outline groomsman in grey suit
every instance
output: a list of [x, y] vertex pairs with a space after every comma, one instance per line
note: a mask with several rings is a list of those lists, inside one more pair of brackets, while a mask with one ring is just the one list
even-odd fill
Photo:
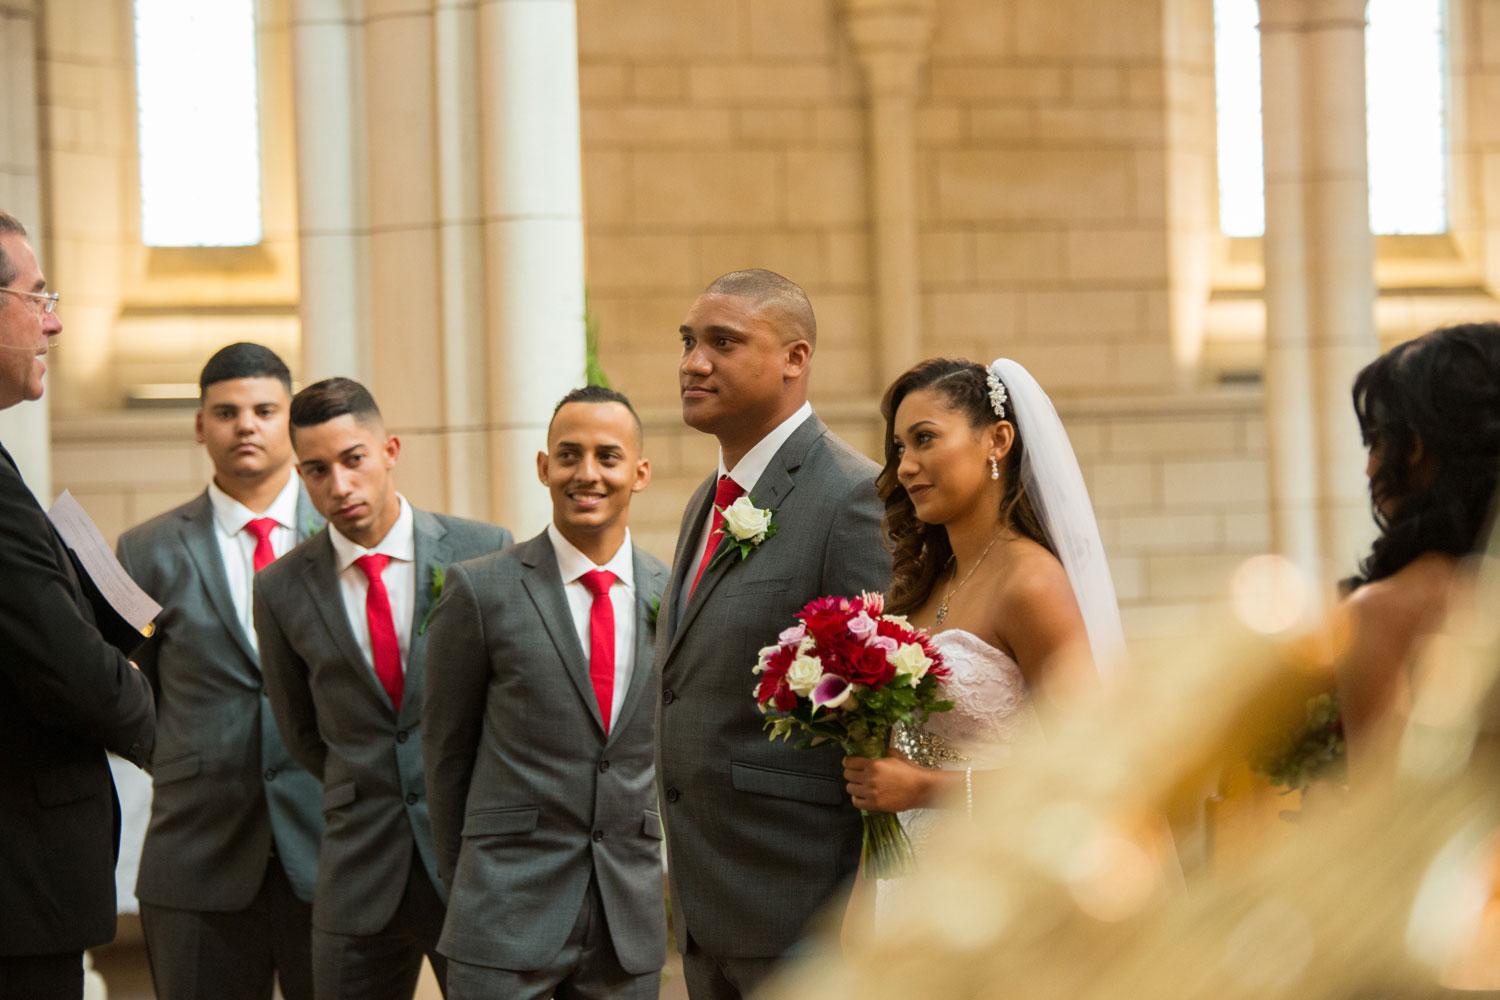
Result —
[[293, 471], [288, 424], [291, 374], [276, 353], [258, 344], [236, 342], [215, 353], [202, 370], [196, 432], [215, 469], [207, 489], [195, 499], [124, 533], [117, 544], [120, 561], [137, 583], [163, 605], [154, 636], [135, 658], [157, 692], [157, 727], [152, 808], [136, 888], [156, 995], [161, 1000], [195, 1000], [200, 997], [254, 1000], [270, 996], [274, 976], [287, 1000], [311, 1000], [311, 906], [322, 823], [319, 782], [292, 759], [279, 736], [264, 689], [250, 611], [253, 575], [322, 525]]
[[375, 401], [363, 385], [338, 377], [307, 386], [292, 401], [289, 417], [298, 470], [309, 496], [330, 527], [256, 575], [253, 612], [271, 705], [290, 752], [323, 783], [322, 806], [325, 819], [313, 908], [312, 961], [316, 1000], [410, 1000], [425, 954], [443, 983], [445, 962], [435, 949], [444, 918], [444, 892], [436, 871], [421, 755], [421, 718], [428, 616], [450, 564], [505, 548], [512, 539], [504, 528], [415, 509], [396, 491], [394, 474], [402, 443], [386, 431]]
[[[769, 742], [751, 694], [758, 651], [793, 623], [793, 615], [814, 597], [883, 590], [889, 585], [890, 559], [881, 540], [875, 464], [832, 434], [807, 405], [809, 369], [816, 342], [816, 322], [803, 289], [774, 272], [756, 269], [722, 275], [697, 298], [680, 327], [679, 380], [684, 422], [720, 443], [719, 468], [694, 493], [684, 514], [655, 652], [662, 687], [658, 706], [658, 776], [667, 834], [674, 926], [693, 1000], [736, 998], [750, 992], [804, 933], [819, 908], [846, 901], [862, 843], [860, 817], [845, 793], [839, 749], [800, 750], [788, 742]], [[777, 531], [743, 557], [724, 537], [721, 510], [743, 495], [773, 515]]]
[[659, 991], [666, 932], [662, 893], [661, 830], [652, 764], [654, 620], [667, 573], [660, 561], [633, 547], [627, 524], [630, 500], [650, 482], [639, 421], [624, 395], [593, 386], [566, 395], [554, 413], [537, 470], [553, 501], [553, 521], [543, 533], [506, 551], [453, 567], [430, 632], [431, 681], [423, 713], [424, 752], [439, 870], [452, 891], [439, 951], [448, 958], [448, 1000], [653, 999]]

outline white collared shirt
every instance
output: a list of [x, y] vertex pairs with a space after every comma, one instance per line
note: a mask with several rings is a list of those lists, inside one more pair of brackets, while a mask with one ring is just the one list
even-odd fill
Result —
[[[728, 475], [749, 495], [774, 456], [790, 437], [813, 413], [810, 403], [804, 402], [801, 407], [754, 445], [731, 470], [726, 468], [721, 447], [719, 455], [718, 476]], [[714, 514], [712, 506], [701, 528], [698, 542], [693, 549], [698, 554], [690, 565], [692, 575], [696, 575], [709, 540]], [[681, 593], [684, 607], [693, 581], [690, 575]]]
[[258, 651], [258, 643], [253, 621], [252, 600], [256, 536], [245, 527], [252, 520], [262, 517], [272, 517], [276, 522], [269, 536], [274, 554], [278, 559], [293, 547], [296, 541], [296, 516], [299, 478], [291, 473], [286, 484], [263, 514], [257, 514], [227, 494], [211, 480], [207, 490], [212, 512], [215, 535], [225, 572], [226, 580], [237, 618], [252, 647]]
[[591, 644], [590, 620], [593, 595], [579, 580], [582, 575], [596, 569], [613, 573], [617, 579], [609, 591], [614, 613], [615, 631], [614, 683], [612, 704], [608, 718], [611, 728], [619, 714], [633, 674], [636, 624], [632, 542], [627, 528], [625, 540], [606, 564], [598, 565], [567, 541], [554, 524], [549, 523], [546, 529], [557, 560], [574, 626], [587, 662]]
[[367, 549], [346, 538], [330, 522], [329, 529], [343, 602], [351, 629], [370, 669], [374, 670], [372, 649], [366, 607], [368, 580], [363, 570], [354, 564], [358, 558], [371, 554], [383, 554], [391, 557], [381, 577], [386, 587], [399, 647], [402, 672], [406, 673], [415, 604], [414, 526], [412, 508], [398, 493], [400, 512], [392, 528], [375, 547]]

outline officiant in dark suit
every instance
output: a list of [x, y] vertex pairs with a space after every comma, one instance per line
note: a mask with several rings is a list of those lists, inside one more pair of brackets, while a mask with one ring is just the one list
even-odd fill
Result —
[[[148, 680], [99, 629], [103, 622], [118, 645], [131, 635], [76, 566], [7, 450], [0, 444], [0, 1000], [75, 1000], [83, 994], [82, 951], [115, 937], [116, 905], [114, 867], [119, 845], [119, 805], [105, 751], [110, 750], [140, 766], [148, 765], [154, 741], [153, 699]], [[49, 339], [62, 332], [55, 305], [21, 223], [0, 211], [0, 410], [41, 397]]]
[[327, 529], [256, 574], [253, 611], [267, 687], [280, 732], [294, 758], [322, 781], [325, 822], [313, 906], [313, 969], [316, 1000], [410, 1000], [426, 955], [443, 984], [445, 962], [435, 949], [443, 924], [445, 895], [433, 850], [422, 762], [421, 721], [427, 646], [426, 619], [449, 565], [509, 546], [511, 533], [497, 526], [416, 509], [396, 491], [394, 471], [402, 447], [398, 437], [387, 432], [375, 401], [363, 386], [347, 378], [331, 378], [306, 387], [291, 401], [290, 424], [298, 471], [316, 508], [329, 520]]
[[665, 948], [660, 819], [655, 793], [652, 742], [655, 683], [651, 662], [656, 612], [667, 575], [665, 566], [633, 545], [627, 525], [630, 500], [650, 482], [639, 421], [624, 395], [590, 386], [568, 394], [556, 408], [538, 464], [539, 478], [552, 494], [553, 520], [544, 532], [510, 550], [453, 566], [433, 620], [423, 730], [432, 822], [440, 873], [450, 887], [448, 915], [439, 949], [448, 959], [449, 1000], [540, 1000], [576, 997], [650, 1000], [658, 995]]
[[[807, 405], [807, 390], [817, 331], [812, 308], [802, 288], [775, 272], [755, 269], [726, 274], [707, 286], [680, 325], [679, 378], [684, 422], [718, 439], [719, 468], [698, 487], [684, 513], [655, 652], [662, 685], [658, 708], [658, 767], [666, 828], [676, 935], [692, 1000], [731, 1000], [749, 994], [804, 934], [818, 909], [845, 901], [857, 868], [861, 842], [861, 819], [845, 791], [841, 755], [834, 747], [799, 751], [792, 742], [769, 742], [751, 692], [757, 655], [815, 597], [885, 590], [890, 581], [890, 557], [879, 534], [882, 509], [875, 483], [878, 467], [833, 434]], [[742, 559], [721, 512], [741, 497], [774, 516], [775, 533], [757, 542]]]
[[157, 1000], [258, 1000], [270, 995], [274, 979], [286, 1000], [312, 1000], [311, 907], [322, 818], [320, 782], [291, 758], [276, 728], [261, 673], [251, 612], [253, 575], [323, 525], [293, 470], [288, 424], [292, 375], [277, 354], [260, 344], [234, 343], [216, 352], [202, 369], [195, 431], [215, 470], [209, 485], [198, 497], [122, 534], [118, 544], [119, 560], [139, 585], [163, 605], [156, 632], [136, 658], [157, 693], [158, 730], [151, 811], [136, 888]]

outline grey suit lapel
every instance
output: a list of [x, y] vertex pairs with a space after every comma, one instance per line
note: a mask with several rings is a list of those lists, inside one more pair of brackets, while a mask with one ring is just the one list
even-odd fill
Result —
[[250, 663], [258, 667], [258, 657], [244, 630], [229, 590], [226, 571], [216, 535], [211, 502], [206, 490], [182, 513], [182, 520], [178, 525], [178, 533], [203, 582], [210, 604], [226, 629]]
[[362, 651], [351, 629], [343, 601], [331, 538], [325, 534], [322, 539], [316, 541], [303, 556], [302, 580], [312, 603], [322, 619], [342, 658], [370, 687], [382, 704], [389, 706], [389, 699]]
[[555, 553], [547, 535], [543, 533], [518, 547], [518, 553], [527, 570], [522, 580], [563, 663], [567, 673], [600, 732], [605, 729], [589, 673], [587, 657], [580, 644], [565, 594]]
[[[759, 478], [750, 494], [756, 506], [763, 509], [779, 509], [796, 486], [792, 473], [797, 470], [811, 445], [826, 432], [826, 427], [815, 414], [798, 427], [778, 451]], [[726, 556], [706, 571], [688, 600], [680, 622], [674, 632], [668, 654], [668, 659], [680, 643], [686, 631], [706, 603], [715, 588], [742, 560], [734, 556]], [[750, 558], [764, 558], [752, 551]]]
[[[635, 603], [635, 657], [633, 664], [630, 685], [610, 732], [606, 746], [613, 742], [615, 735], [626, 727], [625, 722], [641, 700], [644, 692], [655, 689], [653, 675], [653, 659], [655, 636], [650, 620], [652, 596], [660, 581], [653, 576], [641, 558], [639, 551], [633, 551], [633, 572], [636, 598]], [[661, 610], [658, 606], [658, 627]]]
[[404, 720], [413, 712], [412, 723], [420, 713], [421, 697], [407, 697], [406, 693], [421, 692], [425, 675], [425, 651], [426, 635], [421, 627], [434, 601], [432, 592], [436, 569], [445, 568], [453, 562], [452, 548], [446, 538], [447, 528], [431, 513], [413, 508], [415, 588], [414, 608], [410, 634], [404, 691], [400, 715]]
[[681, 527], [669, 577], [668, 594], [663, 598], [668, 617], [667, 626], [669, 634], [675, 639], [684, 608], [683, 591], [692, 585], [691, 574], [696, 572], [699, 556], [696, 546], [712, 505], [717, 475], [711, 475], [695, 492], [689, 502], [685, 519]]

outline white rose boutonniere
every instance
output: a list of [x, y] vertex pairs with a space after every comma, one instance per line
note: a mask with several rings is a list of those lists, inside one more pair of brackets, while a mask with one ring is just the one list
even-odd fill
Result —
[[774, 521], [775, 511], [757, 508], [749, 495], [742, 496], [727, 507], [721, 509], [724, 519], [724, 532], [729, 542], [710, 563], [710, 568], [730, 553], [737, 551], [741, 560], [746, 559], [751, 551], [776, 533], [778, 526]]

